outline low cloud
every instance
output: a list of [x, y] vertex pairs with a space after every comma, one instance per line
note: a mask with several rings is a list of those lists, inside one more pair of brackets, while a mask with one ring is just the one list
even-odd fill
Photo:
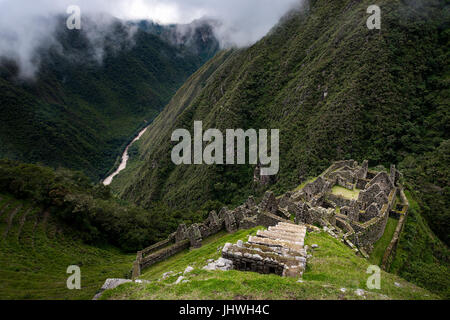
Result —
[[[257, 41], [271, 29], [288, 10], [300, 5], [303, 0], [192, 0], [32, 0], [0, 0], [0, 56], [9, 58], [18, 62], [22, 76], [29, 77], [35, 73], [39, 65], [36, 50], [57, 43], [55, 36], [56, 29], [67, 27], [58, 17], [68, 17], [67, 8], [72, 5], [78, 5], [81, 9], [82, 19], [87, 16], [94, 17], [96, 26], [83, 29], [94, 45], [101, 43], [102, 34], [114, 17], [124, 20], [136, 20], [141, 19], [152, 20], [161, 24], [187, 24], [194, 20], [207, 18], [216, 20], [215, 32], [223, 47], [234, 46], [247, 46]], [[98, 54], [101, 59], [102, 47], [97, 47]]]

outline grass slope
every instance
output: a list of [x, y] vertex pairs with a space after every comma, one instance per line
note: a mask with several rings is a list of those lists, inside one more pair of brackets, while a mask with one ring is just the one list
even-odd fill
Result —
[[[221, 300], [234, 299], [300, 299], [304, 300], [315, 299], [438, 299], [439, 297], [423, 289], [409, 283], [394, 275], [382, 272], [381, 281], [381, 290], [370, 290], [366, 289], [368, 261], [358, 257], [345, 245], [324, 233], [308, 235], [306, 241], [309, 245], [318, 244], [319, 248], [313, 253], [313, 257], [308, 262], [307, 269], [303, 277], [304, 283], [298, 283], [297, 279], [285, 278], [273, 275], [265, 275], [249, 272], [229, 271], [225, 272], [215, 271], [207, 271], [200, 269], [207, 264], [207, 259], [217, 259], [220, 255], [219, 249], [227, 242], [235, 243], [238, 239], [247, 240], [248, 235], [254, 234], [257, 229], [246, 231], [240, 231], [235, 234], [219, 235], [209, 240], [203, 248], [183, 252], [144, 271], [142, 279], [152, 280], [151, 284], [126, 284], [104, 293], [102, 299], [198, 299], [202, 300], [217, 299]], [[173, 285], [178, 276], [174, 275], [163, 281], [157, 281], [163, 273], [170, 271], [181, 272], [188, 266], [196, 267], [194, 271], [187, 275], [188, 283]], [[356, 294], [356, 289], [365, 289], [364, 295], [360, 296]], [[396, 287], [395, 282], [401, 285]], [[343, 293], [342, 288], [347, 289]]]
[[382, 262], [385, 252], [391, 241], [395, 232], [396, 228], [398, 224], [398, 220], [389, 217], [386, 227], [385, 231], [383, 235], [375, 244], [369, 260], [373, 264], [381, 266]]
[[423, 216], [421, 209], [411, 192], [406, 192], [410, 206], [408, 218], [404, 229], [401, 235], [396, 255], [389, 271], [398, 274], [409, 281], [426, 288], [438, 294], [447, 299], [450, 299], [450, 250], [431, 230]]
[[[98, 248], [84, 244], [76, 236], [74, 232], [58, 224], [51, 215], [43, 213], [41, 209], [28, 202], [17, 200], [9, 196], [1, 194], [0, 199], [0, 299], [53, 299], [61, 300], [70, 299], [92, 299], [104, 282], [106, 278], [123, 277], [130, 271], [135, 255], [125, 255], [115, 248], [111, 247]], [[66, 284], [67, 279], [70, 275], [65, 272], [70, 265], [78, 265], [81, 269], [81, 290], [68, 290]]]

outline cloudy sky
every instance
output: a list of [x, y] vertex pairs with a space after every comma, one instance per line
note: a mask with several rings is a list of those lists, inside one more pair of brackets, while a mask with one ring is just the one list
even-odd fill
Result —
[[164, 24], [175, 23], [188, 23], [196, 19], [204, 17], [214, 18], [222, 22], [222, 26], [216, 31], [218, 36], [224, 43], [244, 46], [254, 43], [267, 33], [289, 9], [299, 5], [304, 0], [0, 0], [0, 56], [13, 56], [23, 64], [31, 66], [30, 57], [35, 47], [51, 37], [52, 30], [56, 27], [53, 17], [57, 14], [66, 14], [67, 8], [71, 5], [79, 5], [82, 14], [107, 13], [122, 19], [147, 19]]

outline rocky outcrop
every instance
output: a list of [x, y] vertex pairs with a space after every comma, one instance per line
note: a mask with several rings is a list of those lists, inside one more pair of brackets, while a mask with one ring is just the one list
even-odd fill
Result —
[[[118, 279], [114, 278], [112, 279], [107, 279], [101, 288], [94, 297], [93, 300], [97, 300], [100, 299], [104, 292], [105, 291], [114, 289], [126, 283], [131, 283], [134, 281], [127, 279]], [[136, 280], [135, 283], [150, 283], [150, 281], [140, 280]]]
[[230, 260], [222, 258], [220, 258], [216, 261], [212, 261], [208, 263], [209, 264], [204, 267], [203, 266], [203, 270], [214, 271], [220, 270], [221, 271], [228, 271], [233, 269], [233, 262]]

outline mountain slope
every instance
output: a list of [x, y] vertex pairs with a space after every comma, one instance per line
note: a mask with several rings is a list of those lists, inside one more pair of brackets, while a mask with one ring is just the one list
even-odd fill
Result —
[[[152, 125], [139, 143], [133, 165], [116, 180], [112, 187], [124, 198], [145, 207], [161, 202], [173, 208], [194, 209], [211, 200], [227, 205], [239, 205], [250, 195], [259, 195], [261, 189], [269, 188], [279, 194], [293, 189], [299, 184], [323, 171], [332, 161], [341, 159], [370, 160], [371, 165], [398, 164], [404, 174], [408, 189], [412, 191], [419, 206], [409, 220], [400, 244], [400, 257], [393, 268], [410, 280], [447, 295], [445, 286], [425, 279], [448, 279], [449, 249], [428, 229], [427, 222], [441, 239], [448, 243], [448, 229], [446, 223], [450, 218], [448, 202], [450, 160], [447, 154], [449, 136], [448, 79], [449, 7], [445, 1], [378, 1], [382, 11], [382, 30], [368, 30], [366, 26], [368, 1], [337, 0], [333, 1], [315, 0], [310, 2], [303, 11], [290, 13], [264, 38], [250, 48], [222, 52], [191, 77]], [[204, 129], [217, 128], [223, 131], [230, 128], [280, 129], [280, 172], [272, 185], [259, 188], [254, 184], [254, 166], [176, 166], [171, 162], [171, 134], [175, 129], [184, 128], [192, 132], [195, 120], [202, 120]]]
[[[82, 31], [59, 28], [55, 35], [57, 41], [47, 48], [43, 47], [37, 54], [40, 62], [39, 71], [32, 80], [23, 80], [17, 77], [18, 69], [14, 62], [4, 59], [0, 69], [0, 156], [32, 163], [40, 162], [53, 167], [61, 166], [83, 171], [95, 180], [103, 179], [136, 131], [153, 119], [187, 78], [191, 74], [214, 54], [219, 44], [212, 35], [211, 26], [200, 24], [190, 37], [198, 42], [184, 47], [175, 45], [153, 33], [116, 21], [105, 27], [96, 25], [93, 21], [86, 19]], [[203, 47], [197, 47], [199, 39]]]
[[[448, 138], [449, 117], [444, 98], [447, 93], [444, 43], [448, 38], [446, 23], [449, 13], [444, 1], [417, 2], [413, 1], [380, 1], [383, 12], [383, 29], [370, 31], [366, 26], [368, 1], [314, 1], [301, 12], [292, 12], [267, 36], [250, 48], [222, 53], [194, 75], [177, 94], [142, 139], [139, 158], [143, 163], [133, 172], [125, 173], [121, 183], [114, 186], [123, 197], [145, 206], [152, 202], [161, 200], [179, 207], [191, 207], [210, 199], [237, 204], [252, 192], [254, 166], [174, 166], [170, 159], [171, 144], [170, 135], [177, 128], [185, 128], [192, 131], [194, 120], [202, 120], [204, 128], [217, 128], [223, 131], [228, 128], [280, 128], [280, 158], [281, 168], [273, 189], [280, 193], [293, 188], [310, 176], [315, 176], [333, 160], [345, 158], [369, 159], [372, 164], [400, 163], [407, 156], [432, 151]], [[214, 71], [210, 68], [215, 64], [219, 65]]]

